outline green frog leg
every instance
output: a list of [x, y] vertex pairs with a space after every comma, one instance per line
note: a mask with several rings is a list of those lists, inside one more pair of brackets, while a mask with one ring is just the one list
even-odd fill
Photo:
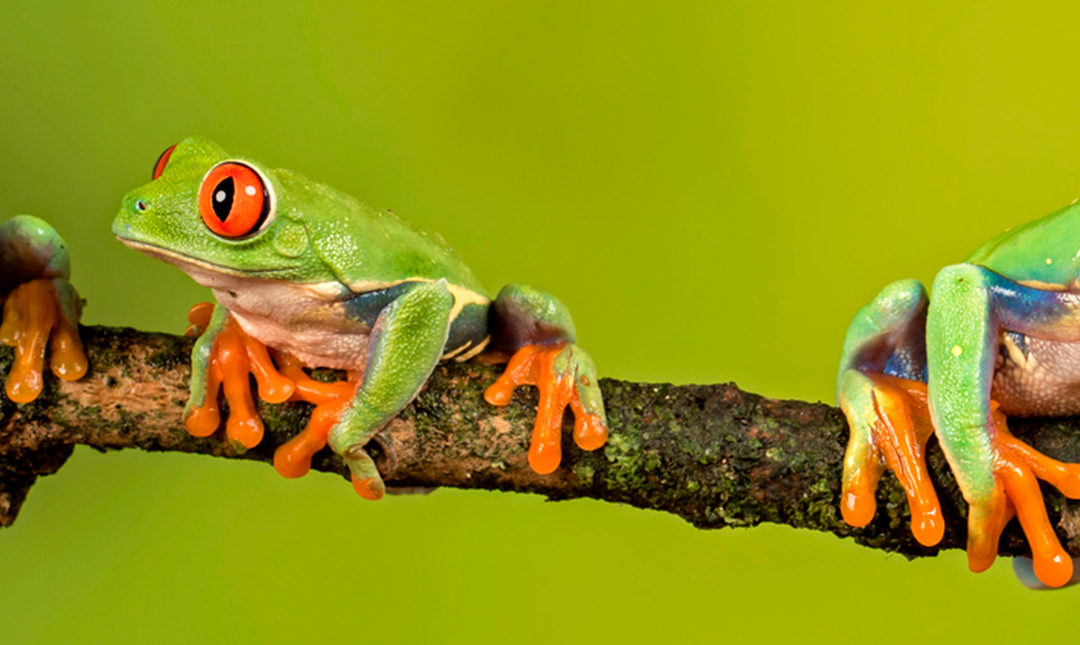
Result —
[[864, 526], [872, 520], [876, 510], [875, 492], [879, 480], [886, 467], [894, 473], [905, 490], [912, 516], [911, 529], [919, 543], [933, 545], [940, 541], [944, 530], [938, 499], [927, 474], [924, 457], [926, 443], [933, 430], [926, 405], [924, 380], [926, 368], [924, 332], [929, 301], [923, 286], [917, 280], [901, 280], [887, 286], [853, 318], [845, 340], [838, 378], [837, 400], [848, 421], [850, 433], [844, 461], [841, 511], [846, 522], [854, 526]]
[[528, 459], [530, 465], [536, 473], [547, 474], [556, 470], [561, 461], [561, 427], [565, 409], [568, 405], [575, 414], [574, 436], [576, 444], [584, 450], [594, 450], [604, 445], [608, 434], [607, 423], [595, 365], [588, 353], [576, 344], [576, 333], [568, 309], [555, 297], [528, 286], [511, 284], [502, 289], [493, 303], [489, 315], [489, 327], [492, 337], [491, 349], [511, 356], [505, 371], [485, 393], [485, 399], [491, 404], [500, 406], [509, 404], [515, 388], [520, 385], [536, 385], [541, 392]]
[[927, 323], [928, 382], [930, 407], [938, 438], [968, 505], [968, 557], [971, 570], [983, 571], [995, 560], [1000, 533], [1015, 511], [1032, 548], [1034, 573], [1043, 583], [1057, 588], [1071, 579], [1074, 569], [1048, 520], [1038, 480], [1048, 481], [1069, 498], [1080, 498], [1080, 466], [1051, 460], [1010, 435], [1000, 414], [989, 398], [1002, 332], [1006, 330], [1049, 341], [1080, 342], [1080, 294], [1072, 291], [1045, 290], [1017, 283], [980, 265], [960, 264], [944, 268], [935, 279]]
[[379, 499], [385, 494], [385, 486], [374, 462], [364, 449], [369, 440], [391, 419], [415, 397], [440, 360], [449, 332], [454, 300], [445, 280], [420, 284], [396, 299], [379, 314], [372, 329], [364, 374], [353, 397], [329, 432], [329, 445], [349, 466], [355, 491], [366, 499]]
[[0, 342], [15, 347], [15, 360], [6, 380], [5, 389], [9, 398], [18, 403], [28, 403], [40, 395], [43, 385], [42, 374], [47, 345], [50, 350], [50, 370], [63, 380], [77, 380], [87, 372], [88, 362], [77, 331], [82, 303], [70, 281], [70, 262], [65, 242], [49, 224], [39, 218], [27, 215], [20, 215], [0, 224], [0, 301], [3, 305], [3, 319], [0, 325]]

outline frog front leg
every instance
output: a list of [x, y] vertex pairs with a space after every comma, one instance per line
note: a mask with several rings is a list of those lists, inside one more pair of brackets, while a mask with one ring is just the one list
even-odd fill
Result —
[[364, 374], [355, 394], [330, 430], [329, 445], [349, 466], [354, 489], [365, 499], [377, 500], [385, 494], [385, 486], [373, 461], [363, 448], [377, 431], [414, 399], [440, 360], [448, 336], [454, 300], [445, 280], [429, 283], [422, 283], [396, 299], [379, 314], [372, 329]]
[[944, 530], [938, 499], [928, 476], [924, 459], [925, 445], [933, 431], [925, 401], [925, 325], [929, 300], [922, 285], [917, 280], [901, 280], [887, 286], [853, 318], [846, 335], [837, 384], [837, 400], [848, 421], [850, 435], [845, 455], [842, 482], [841, 511], [846, 522], [853, 526], [866, 526], [876, 513], [875, 489], [886, 466], [896, 475], [906, 493], [911, 511], [911, 531], [920, 543], [930, 546], [939, 543]]
[[927, 322], [928, 395], [933, 422], [943, 450], [968, 505], [968, 557], [971, 570], [983, 571], [995, 560], [1000, 533], [1015, 510], [1032, 549], [1035, 575], [1052, 588], [1067, 583], [1072, 575], [1072, 561], [1063, 550], [1048, 519], [1037, 479], [1048, 481], [1068, 497], [1080, 498], [1080, 466], [1051, 460], [1010, 435], [1003, 415], [996, 410], [990, 399], [994, 368], [1002, 333], [1006, 330], [1054, 341], [1073, 342], [1080, 340], [1080, 293], [1043, 290], [1019, 284], [979, 265], [961, 264], [944, 268], [936, 277]]
[[203, 330], [192, 350], [192, 374], [190, 382], [190, 395], [184, 414], [185, 427], [192, 436], [203, 437], [213, 434], [220, 424], [219, 393], [223, 387], [230, 414], [226, 423], [226, 437], [247, 450], [261, 442], [264, 430], [250, 390], [249, 373], [255, 377], [260, 398], [270, 403], [280, 403], [290, 398], [296, 387], [295, 382], [279, 373], [270, 358], [266, 346], [245, 333], [224, 307], [201, 302], [189, 311], [190, 329]]
[[47, 222], [33, 216], [21, 215], [0, 224], [0, 301], [3, 305], [3, 320], [0, 326], [0, 342], [15, 347], [15, 360], [7, 377], [5, 388], [9, 398], [18, 403], [29, 403], [40, 394], [43, 384], [42, 375], [46, 346], [50, 347], [50, 368], [55, 375], [66, 380], [77, 380], [87, 372], [88, 362], [78, 334], [81, 301], [70, 281], [70, 264], [65, 242]]
[[565, 409], [568, 405], [575, 414], [574, 439], [580, 448], [591, 451], [603, 446], [607, 438], [607, 423], [595, 365], [589, 354], [575, 343], [576, 333], [568, 309], [555, 297], [528, 286], [511, 284], [503, 287], [490, 309], [491, 350], [513, 354], [504, 372], [485, 392], [485, 399], [491, 404], [500, 406], [509, 404], [515, 388], [520, 385], [536, 385], [541, 392], [528, 458], [530, 466], [540, 475], [555, 471], [561, 462], [561, 427]]

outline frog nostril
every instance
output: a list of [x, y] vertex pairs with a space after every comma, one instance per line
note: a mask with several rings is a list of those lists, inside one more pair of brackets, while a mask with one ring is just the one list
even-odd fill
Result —
[[138, 211], [145, 212], [148, 208], [148, 204], [144, 200], [140, 199], [135, 202], [135, 207]]

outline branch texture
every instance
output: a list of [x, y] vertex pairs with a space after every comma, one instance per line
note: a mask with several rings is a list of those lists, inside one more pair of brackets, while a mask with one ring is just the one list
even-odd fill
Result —
[[[483, 389], [497, 377], [498, 368], [475, 363], [441, 365], [415, 402], [377, 436], [369, 448], [388, 486], [404, 489], [445, 486], [541, 493], [552, 499], [592, 498], [674, 513], [702, 529], [776, 522], [850, 537], [866, 545], [911, 556], [930, 555], [943, 548], [964, 548], [966, 508], [937, 445], [932, 440], [928, 459], [947, 525], [943, 542], [933, 550], [920, 546], [909, 533], [906, 499], [895, 479], [887, 474], [880, 485], [878, 514], [870, 526], [856, 530], [843, 523], [839, 513], [840, 471], [847, 430], [840, 410], [823, 404], [775, 400], [742, 391], [732, 384], [682, 386], [633, 383], [609, 379], [601, 381], [612, 432], [607, 445], [594, 453], [582, 452], [564, 432], [563, 465], [554, 474], [542, 476], [530, 471], [526, 459], [536, 401], [535, 390], [523, 388], [507, 408], [494, 408], [482, 400]], [[267, 430], [262, 444], [246, 453], [230, 444], [221, 433], [203, 440], [189, 436], [180, 424], [189, 374], [190, 339], [129, 329], [83, 327], [92, 371], [79, 382], [63, 382], [49, 376], [39, 400], [19, 407], [0, 395], [0, 527], [12, 524], [35, 478], [58, 471], [78, 443], [103, 451], [135, 447], [150, 451], [177, 451], [271, 462], [274, 449], [300, 430], [309, 418], [310, 404], [259, 405]], [[1009, 427], [1039, 450], [1065, 461], [1080, 461], [1080, 426], [1075, 419], [1012, 419]], [[1051, 489], [1044, 487], [1052, 520], [1067, 551], [1080, 556], [1080, 511]], [[1028, 548], [1015, 521], [1001, 540], [1001, 554], [1028, 554]], [[312, 468], [348, 477], [344, 463], [326, 449], [314, 458]], [[11, 367], [12, 351], [0, 348], [0, 379]]]

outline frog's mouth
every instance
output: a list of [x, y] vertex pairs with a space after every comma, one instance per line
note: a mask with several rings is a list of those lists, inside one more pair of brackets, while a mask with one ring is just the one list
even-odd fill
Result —
[[281, 273], [281, 269], [244, 270], [204, 260], [153, 244], [117, 236], [117, 239], [129, 247], [142, 253], [176, 266], [202, 285], [213, 287], [218, 280], [213, 279], [224, 276], [272, 278]]

